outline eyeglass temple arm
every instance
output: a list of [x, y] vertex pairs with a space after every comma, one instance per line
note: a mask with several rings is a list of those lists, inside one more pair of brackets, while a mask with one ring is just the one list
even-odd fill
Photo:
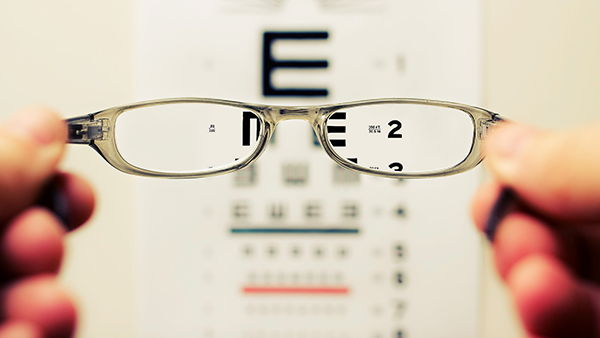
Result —
[[94, 119], [94, 114], [87, 114], [89, 115], [66, 119], [65, 122], [68, 128], [68, 134], [67, 143], [82, 144], [91, 144], [97, 140], [104, 140], [108, 139], [108, 134], [110, 127], [107, 119]]

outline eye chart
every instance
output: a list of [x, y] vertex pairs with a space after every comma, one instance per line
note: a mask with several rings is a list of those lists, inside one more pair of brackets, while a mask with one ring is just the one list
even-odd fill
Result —
[[[188, 180], [138, 179], [139, 284], [139, 337], [262, 338], [384, 338], [478, 337], [480, 240], [472, 227], [468, 211], [469, 201], [479, 181], [480, 169], [447, 178], [402, 181], [359, 175], [340, 168], [323, 152], [306, 121], [285, 121], [278, 126], [265, 154], [252, 166], [236, 173], [213, 178]], [[410, 97], [446, 100], [476, 105], [480, 97], [480, 0], [169, 0], [137, 0], [136, 83], [138, 100], [174, 97], [209, 97], [268, 104], [301, 106], [386, 97]], [[428, 132], [441, 132], [439, 124]]]

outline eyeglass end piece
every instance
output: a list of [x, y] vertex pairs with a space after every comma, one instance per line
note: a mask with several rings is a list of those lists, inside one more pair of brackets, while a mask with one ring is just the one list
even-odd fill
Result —
[[71, 143], [88, 144], [95, 140], [104, 140], [108, 139], [108, 132], [110, 129], [108, 119], [102, 119], [94, 120], [91, 114], [89, 116], [70, 119], [66, 120], [68, 129], [68, 142]]
[[485, 118], [479, 119], [479, 131], [478, 136], [480, 140], [482, 140], [486, 137], [489, 132], [490, 128], [491, 128], [499, 124], [500, 123], [508, 121], [506, 120], [497, 114], [493, 113], [495, 114], [491, 118]]

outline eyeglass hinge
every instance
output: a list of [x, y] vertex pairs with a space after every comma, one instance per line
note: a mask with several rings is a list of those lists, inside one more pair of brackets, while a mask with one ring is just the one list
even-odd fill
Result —
[[489, 131], [489, 129], [498, 124], [499, 123], [507, 121], [501, 117], [497, 114], [494, 114], [491, 119], [485, 118], [479, 119], [479, 131], [478, 136], [480, 140], [483, 140], [487, 135]]
[[80, 143], [89, 144], [93, 141], [102, 140], [108, 140], [108, 133], [110, 129], [109, 120], [107, 119], [98, 119], [94, 120], [93, 114], [84, 117], [75, 118], [67, 120], [68, 126], [68, 139], [69, 143]]

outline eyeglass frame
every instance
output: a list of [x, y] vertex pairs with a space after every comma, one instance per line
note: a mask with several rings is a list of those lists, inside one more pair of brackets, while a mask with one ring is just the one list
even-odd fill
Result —
[[[183, 97], [152, 100], [113, 107], [94, 113], [65, 120], [68, 126], [68, 143], [79, 144], [87, 144], [99, 153], [114, 168], [125, 173], [140, 176], [166, 178], [205, 178], [230, 173], [243, 169], [257, 160], [266, 149], [275, 128], [280, 122], [293, 119], [304, 120], [310, 123], [321, 145], [329, 157], [341, 167], [355, 172], [379, 177], [408, 179], [441, 177], [458, 174], [475, 168], [483, 159], [481, 145], [490, 127], [505, 120], [496, 113], [477, 107], [453, 102], [410, 98], [387, 98], [363, 100], [334, 104], [307, 106], [277, 106], [208, 98]], [[149, 170], [132, 165], [123, 158], [118, 150], [115, 135], [115, 124], [119, 116], [129, 110], [147, 107], [183, 103], [216, 104], [249, 110], [256, 115], [260, 123], [260, 136], [253, 152], [245, 158], [226, 166], [209, 171], [186, 173], [172, 173]], [[473, 142], [469, 153], [460, 163], [448, 168], [418, 173], [407, 173], [395, 171], [383, 171], [363, 167], [338, 155], [333, 149], [327, 133], [326, 123], [329, 117], [338, 111], [349, 108], [382, 104], [405, 104], [434, 106], [459, 110], [469, 115], [473, 124]]]

